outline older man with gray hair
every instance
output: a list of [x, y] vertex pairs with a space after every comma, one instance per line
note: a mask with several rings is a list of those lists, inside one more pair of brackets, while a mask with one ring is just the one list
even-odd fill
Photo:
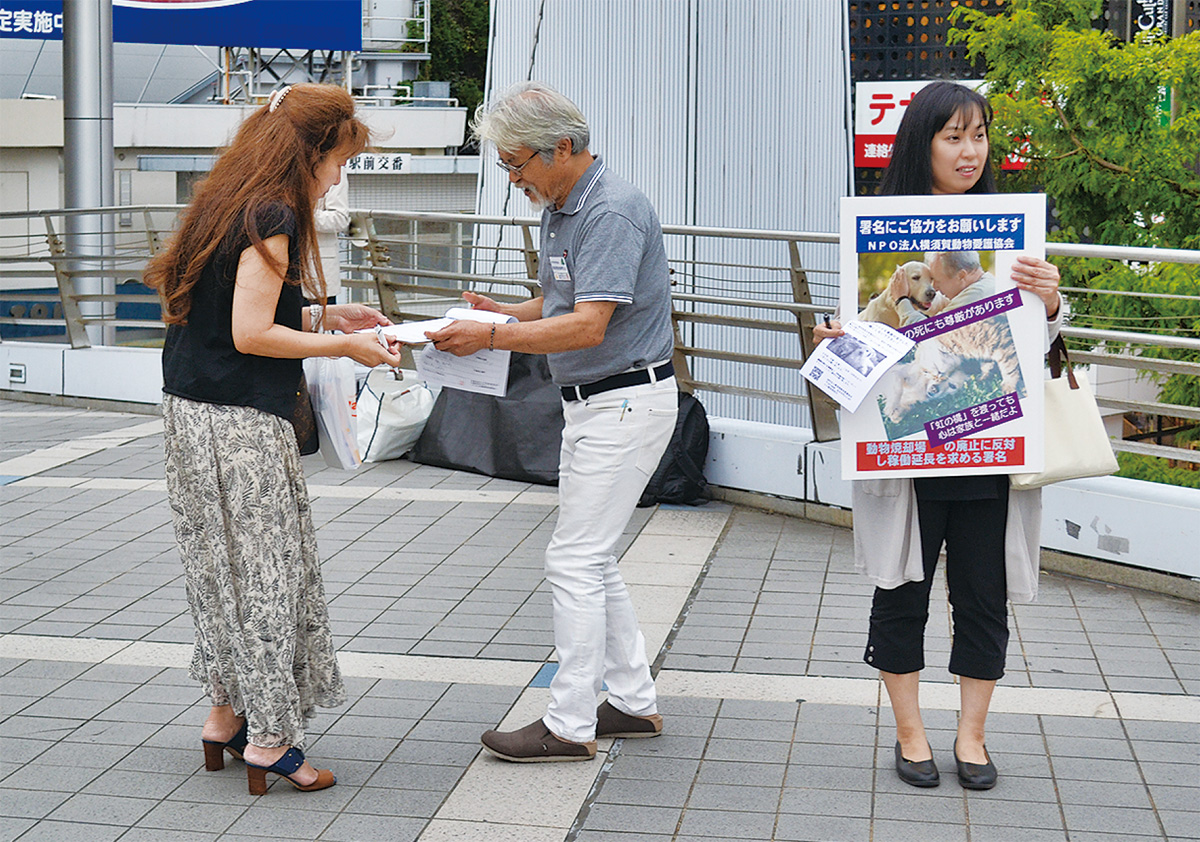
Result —
[[[673, 341], [668, 268], [659, 220], [645, 195], [608, 170], [602, 158], [589, 152], [589, 124], [573, 102], [543, 83], [518, 84], [478, 110], [472, 125], [477, 138], [496, 147], [500, 167], [542, 212], [539, 275], [543, 296], [518, 304], [503, 304], [470, 292], [463, 296], [473, 307], [507, 313], [519, 321], [495, 326], [461, 320], [429, 336], [438, 349], [464, 356], [486, 348], [547, 354], [553, 381], [562, 388], [565, 424], [560, 455], [558, 520], [545, 554], [545, 572], [552, 589], [554, 636], [559, 661], [545, 717], [512, 732], [487, 731], [481, 738], [487, 751], [515, 762], [586, 760], [595, 756], [597, 736], [655, 737], [663, 730], [643, 639], [614, 549], [674, 430], [679, 398], [672, 365]], [[598, 695], [606, 681], [608, 698], [597, 707]]]
[[978, 301], [996, 293], [996, 279], [982, 268], [978, 251], [946, 251], [942, 252], [927, 252], [924, 257], [932, 276], [932, 285], [940, 295], [928, 313], [917, 307], [907, 295], [900, 295], [894, 282], [889, 288], [889, 293], [894, 297], [901, 324], [907, 326], [928, 318], [933, 314], [949, 311]]

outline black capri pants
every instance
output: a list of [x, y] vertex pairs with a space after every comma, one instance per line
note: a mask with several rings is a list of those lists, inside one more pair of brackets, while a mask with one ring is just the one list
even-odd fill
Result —
[[1009, 632], [1007, 622], [1007, 596], [1004, 549], [1008, 499], [1004, 492], [997, 499], [935, 500], [918, 498], [918, 513], [925, 580], [906, 583], [893, 589], [875, 588], [865, 661], [880, 670], [901, 674], [925, 669], [923, 645], [933, 575], [944, 542], [946, 549], [946, 576], [952, 613], [953, 633], [949, 670], [952, 674], [984, 680], [997, 680], [1003, 676]]

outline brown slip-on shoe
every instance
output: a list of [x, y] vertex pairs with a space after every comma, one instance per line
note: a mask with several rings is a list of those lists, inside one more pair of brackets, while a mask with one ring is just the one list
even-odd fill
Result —
[[482, 734], [481, 741], [486, 751], [499, 758], [514, 762], [557, 762], [591, 760], [596, 754], [596, 744], [594, 740], [587, 743], [576, 743], [563, 740], [552, 733], [540, 719], [516, 731], [506, 732], [490, 730]]
[[597, 707], [597, 737], [630, 738], [650, 738], [659, 736], [662, 732], [663, 718], [658, 713], [643, 717], [625, 713], [617, 709], [606, 700]]

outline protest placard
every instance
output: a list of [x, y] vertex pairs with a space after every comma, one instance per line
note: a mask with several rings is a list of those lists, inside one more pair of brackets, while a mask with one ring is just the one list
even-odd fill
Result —
[[1045, 256], [1045, 198], [1039, 195], [995, 195], [855, 197], [842, 199], [840, 318], [885, 322], [917, 344], [882, 376], [855, 412], [842, 412], [842, 466], [845, 479], [1017, 473], [1041, 469], [1043, 461], [1043, 361], [1046, 339], [1046, 308], [1036, 296], [1020, 293], [1009, 278], [1017, 255]]

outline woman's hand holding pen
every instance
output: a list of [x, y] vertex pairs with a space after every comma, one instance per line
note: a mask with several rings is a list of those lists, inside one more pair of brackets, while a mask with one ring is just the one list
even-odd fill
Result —
[[[368, 367], [383, 365], [398, 367], [401, 363], [400, 351], [401, 343], [375, 332], [347, 333], [339, 337], [344, 343], [342, 355], [347, 356]], [[387, 348], [383, 347], [386, 340]]]
[[819, 322], [814, 326], [813, 333], [814, 344], [818, 344], [826, 339], [833, 338], [844, 335], [844, 332], [841, 327], [841, 323], [835, 320], [831, 320], [830, 316], [824, 315], [823, 322]]
[[377, 330], [373, 333], [354, 333], [359, 330], [390, 325], [391, 321], [379, 311], [363, 304], [349, 303], [326, 306], [324, 329], [331, 331], [339, 331], [344, 335], [340, 337], [345, 343], [343, 354], [364, 365], [372, 367], [380, 365], [399, 366], [401, 362], [400, 354], [401, 343], [384, 335]]

